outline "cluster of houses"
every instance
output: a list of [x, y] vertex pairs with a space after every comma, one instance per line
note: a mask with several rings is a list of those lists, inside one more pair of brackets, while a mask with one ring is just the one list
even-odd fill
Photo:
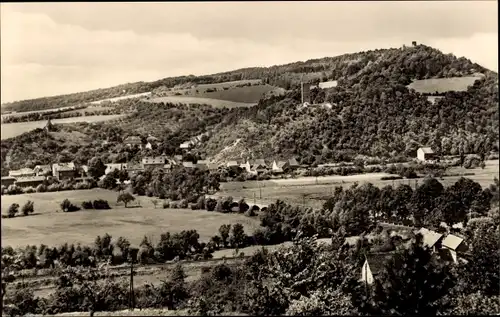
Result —
[[[421, 228], [415, 233], [420, 233], [423, 238], [423, 245], [432, 250], [433, 254], [443, 261], [450, 263], [457, 263], [460, 261], [466, 261], [466, 256], [468, 251], [468, 247], [463, 238], [453, 234], [447, 234], [445, 235], [425, 228]], [[366, 254], [366, 259], [361, 271], [361, 281], [367, 284], [372, 284], [382, 270], [383, 266], [385, 260], [392, 256], [392, 252], [381, 252], [377, 253]]]
[[13, 170], [9, 171], [9, 175], [1, 178], [1, 185], [8, 187], [9, 186], [14, 184], [21, 187], [35, 187], [43, 183], [49, 175], [60, 181], [67, 179], [85, 179], [88, 169], [85, 165], [79, 168], [72, 162], [69, 163], [58, 163], [50, 165], [38, 165], [33, 168], [24, 168], [17, 170]]

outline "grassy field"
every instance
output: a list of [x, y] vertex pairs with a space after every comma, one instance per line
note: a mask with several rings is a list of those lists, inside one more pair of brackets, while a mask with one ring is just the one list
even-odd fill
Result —
[[469, 76], [464, 77], [458, 77], [444, 78], [434, 79], [416, 80], [406, 87], [413, 89], [417, 92], [422, 93], [435, 93], [436, 91], [440, 93], [450, 91], [466, 91], [468, 87], [472, 85], [477, 80], [482, 77]]
[[[51, 246], [55, 246], [65, 242], [72, 243], [92, 244], [97, 235], [111, 234], [115, 240], [120, 236], [128, 238], [133, 245], [138, 245], [146, 234], [155, 244], [162, 233], [194, 229], [198, 231], [201, 241], [206, 241], [218, 232], [218, 228], [223, 224], [243, 223], [246, 232], [250, 233], [259, 226], [258, 220], [239, 214], [225, 214], [200, 210], [196, 211], [185, 209], [163, 209], [159, 206], [155, 209], [149, 197], [137, 197], [143, 207], [131, 208], [125, 208], [121, 205], [116, 205], [117, 193], [112, 191], [97, 189], [89, 190], [69, 191], [49, 193], [38, 193], [8, 196], [2, 196], [1, 203], [3, 214], [11, 204], [16, 203], [22, 205], [28, 200], [33, 201], [35, 206], [35, 215], [10, 219], [2, 219], [2, 241], [3, 245], [17, 246], [46, 244]], [[106, 199], [110, 204], [112, 210], [83, 210], [72, 213], [63, 213], [58, 205], [66, 198], [78, 206], [83, 201], [92, 199]]]
[[276, 89], [275, 87], [268, 85], [253, 85], [255, 86], [236, 87], [231, 89], [225, 90], [220, 90], [212, 92], [204, 92], [194, 95], [198, 97], [214, 99], [237, 102], [240, 103], [257, 103], [267, 93]]
[[73, 110], [66, 113], [80, 113], [84, 114], [86, 112], [95, 112], [100, 111], [111, 110], [115, 108], [108, 106], [101, 106], [97, 105], [99, 106], [95, 106], [84, 108], [85, 109]]
[[[408, 184], [414, 188], [417, 182], [421, 183], [423, 179], [413, 180], [380, 180], [381, 176], [389, 175], [384, 173], [372, 173], [368, 174], [345, 176], [307, 177], [292, 179], [222, 183], [218, 195], [231, 196], [235, 199], [245, 198], [250, 203], [256, 202], [261, 204], [272, 203], [279, 199], [292, 204], [304, 204], [309, 207], [320, 208], [326, 199], [333, 191], [335, 186], [349, 187], [356, 182], [360, 184], [369, 182], [376, 186], [381, 187], [388, 185], [398, 186], [400, 183]], [[486, 161], [486, 167], [483, 169], [479, 168], [473, 169], [457, 168], [452, 168], [447, 171], [448, 174], [456, 174], [473, 173], [475, 174], [467, 177], [479, 183], [483, 188], [488, 186], [493, 183], [493, 179], [499, 175], [499, 162], [495, 160]], [[438, 180], [445, 186], [449, 186], [455, 183], [461, 176], [448, 176]]]
[[184, 96], [167, 96], [163, 97], [159, 97], [148, 100], [150, 102], [157, 102], [155, 103], [162, 102], [172, 103], [189, 104], [206, 104], [210, 105], [214, 107], [225, 107], [229, 108], [242, 107], [250, 107], [255, 105], [257, 103], [252, 103], [236, 102], [224, 100], [215, 99], [198, 97]]
[[232, 81], [219, 83], [207, 84], [201, 84], [197, 85], [197, 88], [200, 89], [216, 88], [221, 89], [225, 88], [234, 87], [238, 85], [246, 84], [250, 84], [254, 85], [263, 83], [261, 79], [254, 79], [252, 80], [246, 80]]
[[[15, 123], [1, 124], [1, 140], [6, 139], [14, 137], [38, 128], [43, 128], [47, 123], [46, 119], [42, 121], [38, 121], [26, 122]], [[55, 124], [71, 123], [80, 122], [97, 122], [106, 121], [119, 118], [124, 115], [99, 115], [97, 116], [87, 116], [58, 119], [50, 120]]]

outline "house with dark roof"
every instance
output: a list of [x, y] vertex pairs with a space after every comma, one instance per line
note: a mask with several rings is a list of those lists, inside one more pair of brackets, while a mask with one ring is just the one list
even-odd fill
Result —
[[268, 164], [266, 163], [264, 159], [256, 159], [253, 163], [251, 168], [255, 171], [260, 174], [261, 173], [266, 172], [269, 168]]
[[46, 178], [45, 176], [32, 176], [28, 177], [23, 177], [17, 178], [15, 184], [20, 187], [37, 187], [38, 185], [43, 184]]
[[451, 256], [452, 262], [457, 263], [458, 261], [458, 256], [468, 251], [468, 247], [465, 242], [463, 238], [457, 236], [452, 234], [449, 234], [443, 239], [442, 244], [442, 249], [448, 252]]
[[146, 157], [142, 158], [142, 165], [143, 165], [145, 169], [150, 168], [163, 168], [166, 162], [166, 157], [164, 156], [159, 156], [157, 157]]
[[277, 174], [285, 172], [288, 168], [289, 166], [287, 161], [273, 161], [272, 166], [271, 168], [272, 172]]
[[291, 169], [296, 169], [300, 167], [300, 165], [296, 159], [295, 158], [291, 158], [288, 160], [288, 164]]
[[126, 146], [131, 147], [137, 146], [142, 149], [142, 141], [140, 137], [138, 136], [128, 136], [123, 142]]
[[429, 147], [422, 147], [417, 150], [417, 159], [423, 162], [430, 161], [436, 159], [437, 156], [435, 152]]
[[53, 176], [57, 178], [59, 180], [75, 178], [76, 176], [76, 168], [75, 163], [71, 162], [69, 163], [57, 163], [52, 165], [52, 170]]
[[361, 282], [365, 283], [369, 285], [373, 284], [375, 279], [377, 278], [382, 271], [386, 262], [393, 256], [394, 252], [385, 252], [381, 253], [372, 253], [366, 254], [365, 261], [361, 269], [360, 278]]
[[1, 185], [7, 187], [14, 184], [16, 180], [17, 179], [11, 176], [4, 176], [2, 177], [1, 178]]
[[52, 169], [50, 165], [36, 165], [34, 169], [36, 176], [47, 176], [52, 174]]

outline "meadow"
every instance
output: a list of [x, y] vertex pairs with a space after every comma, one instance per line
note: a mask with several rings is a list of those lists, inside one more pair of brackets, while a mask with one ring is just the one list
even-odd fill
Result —
[[231, 101], [215, 99], [198, 97], [184, 96], [167, 96], [154, 98], [146, 101], [156, 103], [168, 103], [191, 104], [207, 104], [217, 108], [228, 107], [226, 108], [246, 107], [250, 107], [255, 105], [256, 103], [235, 102]]
[[469, 86], [473, 85], [476, 80], [481, 79], [481, 77], [473, 76], [466, 76], [462, 77], [458, 77], [444, 78], [432, 79], [416, 80], [406, 87], [413, 89], [417, 92], [422, 93], [436, 93], [434, 92], [443, 93], [449, 91], [466, 91]]
[[255, 85], [253, 86], [237, 87], [226, 90], [220, 90], [212, 92], [203, 92], [197, 94], [194, 96], [199, 97], [229, 101], [241, 103], [257, 103], [265, 94], [276, 90], [276, 88], [272, 86], [268, 85]]
[[[138, 246], [145, 235], [151, 238], [154, 244], [158, 241], [161, 234], [167, 232], [179, 232], [183, 230], [197, 230], [200, 236], [200, 241], [207, 241], [218, 232], [219, 227], [223, 224], [232, 224], [239, 223], [243, 224], [246, 232], [251, 234], [259, 225], [258, 220], [239, 214], [225, 214], [200, 210], [180, 209], [163, 209], [160, 202], [156, 209], [152, 203], [152, 198], [144, 197], [137, 197], [135, 203], [142, 206], [125, 208], [122, 204], [116, 205], [117, 192], [99, 189], [45, 193], [38, 193], [9, 196], [5, 195], [1, 198], [2, 213], [4, 213], [12, 203], [17, 203], [22, 206], [27, 200], [34, 201], [35, 215], [2, 220], [2, 241], [3, 245], [19, 246], [44, 244], [52, 246], [56, 246], [66, 242], [71, 243], [92, 244], [97, 236], [109, 233], [115, 240], [120, 236], [128, 238], [132, 245]], [[66, 198], [76, 205], [80, 206], [82, 202], [88, 200], [103, 199], [108, 201], [112, 210], [82, 210], [70, 213], [61, 212], [59, 204]]]
[[[386, 173], [368, 173], [366, 174], [344, 176], [302, 177], [294, 179], [286, 179], [262, 181], [230, 182], [221, 184], [221, 190], [216, 194], [219, 196], [230, 196], [236, 199], [244, 198], [250, 203], [254, 203], [267, 204], [272, 203], [279, 199], [292, 204], [304, 205], [314, 208], [321, 208], [327, 197], [331, 195], [336, 186], [348, 187], [357, 182], [361, 185], [368, 182], [380, 188], [388, 185], [397, 186], [400, 184], [407, 184], [415, 188], [416, 184], [422, 183], [423, 179], [381, 180], [381, 177], [391, 175]], [[490, 160], [485, 162], [486, 164], [485, 168], [467, 169], [460, 167], [451, 168], [447, 170], [447, 174], [454, 175], [463, 175], [466, 173], [474, 173], [474, 175], [464, 176], [477, 182], [484, 188], [493, 183], [493, 179], [499, 175], [499, 164], [498, 160]], [[449, 186], [454, 184], [462, 176], [446, 176], [438, 179], [445, 186]]]
[[[1, 138], [2, 140], [14, 137], [38, 128], [43, 128], [47, 124], [47, 120], [38, 121], [24, 122], [15, 123], [1, 124]], [[86, 116], [58, 119], [50, 120], [55, 124], [73, 123], [80, 122], [90, 122], [88, 123], [106, 121], [115, 119], [125, 116], [123, 115], [99, 115], [97, 116]]]

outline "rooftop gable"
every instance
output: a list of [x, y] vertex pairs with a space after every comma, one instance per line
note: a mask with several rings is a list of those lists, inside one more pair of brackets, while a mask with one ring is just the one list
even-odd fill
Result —
[[446, 236], [442, 243], [442, 245], [450, 249], [455, 250], [463, 243], [464, 239], [461, 238], [457, 236], [450, 234]]

